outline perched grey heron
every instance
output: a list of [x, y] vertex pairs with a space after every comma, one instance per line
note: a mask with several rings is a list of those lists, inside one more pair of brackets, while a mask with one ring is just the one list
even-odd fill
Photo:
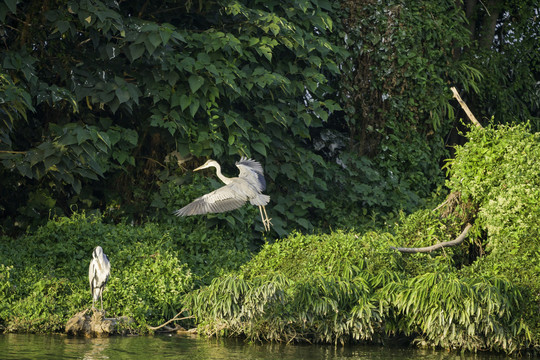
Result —
[[271, 223], [266, 212], [265, 206], [270, 200], [270, 196], [261, 193], [266, 189], [266, 182], [263, 173], [263, 169], [260, 163], [254, 160], [243, 157], [236, 164], [240, 171], [239, 177], [228, 178], [221, 173], [221, 167], [219, 163], [214, 160], [208, 160], [205, 164], [193, 170], [196, 171], [211, 167], [215, 167], [218, 178], [226, 185], [200, 197], [174, 213], [178, 216], [184, 216], [224, 212], [236, 209], [242, 207], [248, 200], [253, 205], [259, 206], [261, 217], [265, 230], [269, 232]]
[[93, 257], [90, 263], [89, 270], [89, 279], [92, 296], [92, 309], [95, 309], [95, 303], [99, 297], [101, 301], [101, 310], [103, 310], [103, 305], [102, 296], [103, 290], [106, 284], [110, 274], [110, 263], [108, 259], [101, 246], [97, 246], [93, 251], [92, 256]]

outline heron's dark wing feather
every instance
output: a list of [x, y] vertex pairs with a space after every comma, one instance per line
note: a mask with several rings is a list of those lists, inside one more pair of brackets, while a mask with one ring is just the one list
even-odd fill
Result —
[[89, 270], [89, 278], [90, 286], [93, 287], [93, 282], [95, 270], [94, 267], [94, 263], [93, 259], [90, 263]]
[[198, 198], [189, 204], [174, 213], [178, 216], [182, 216], [197, 215], [211, 213], [218, 213], [233, 210], [239, 208], [244, 205], [248, 198], [246, 195], [238, 191], [238, 183], [231, 183]]
[[260, 163], [256, 161], [251, 159], [247, 159], [243, 157], [240, 161], [236, 162], [236, 166], [238, 167], [240, 171], [239, 178], [247, 180], [250, 184], [254, 186], [260, 193], [266, 189], [266, 182], [263, 173], [263, 169]]
[[91, 261], [89, 268], [89, 279], [92, 297], [94, 295], [97, 283], [97, 272], [96, 274], [97, 268], [97, 262], [95, 258]]
[[263, 174], [263, 170], [262, 165], [258, 162], [252, 159], [249, 159], [245, 157], [241, 157], [241, 159], [235, 163], [237, 167], [242, 166], [244, 166], [255, 172], [262, 174]]
[[102, 282], [102, 287], [105, 287], [106, 283], [107, 284], [110, 274], [110, 262], [107, 256], [103, 252], [103, 261], [104, 273], [105, 277]]

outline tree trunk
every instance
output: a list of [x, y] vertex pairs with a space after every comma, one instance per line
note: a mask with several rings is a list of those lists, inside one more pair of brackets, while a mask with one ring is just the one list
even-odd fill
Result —
[[490, 0], [487, 4], [488, 15], [484, 18], [482, 23], [481, 34], [479, 38], [479, 46], [482, 48], [489, 49], [492, 45], [495, 33], [496, 25], [500, 14], [501, 4], [498, 0]]

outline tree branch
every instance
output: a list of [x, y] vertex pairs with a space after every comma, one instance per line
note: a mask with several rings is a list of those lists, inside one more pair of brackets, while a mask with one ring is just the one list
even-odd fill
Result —
[[464, 241], [467, 236], [469, 231], [472, 226], [469, 222], [465, 228], [459, 236], [454, 240], [449, 241], [436, 244], [431, 246], [419, 248], [394, 247], [389, 247], [393, 250], [396, 250], [405, 253], [428, 253], [441, 248], [445, 247], [454, 246], [459, 244]]
[[185, 310], [183, 308], [177, 315], [168, 321], [158, 326], [154, 327], [147, 325], [147, 328], [154, 331], [159, 329], [165, 326], [174, 321], [176, 321], [194, 318], [194, 316], [190, 316], [184, 317], [179, 318], [178, 316], [182, 314]]
[[461, 98], [456, 88], [455, 87], [451, 87], [451, 91], [453, 92], [454, 99], [455, 97], [471, 121], [478, 127], [482, 128], [482, 126], [475, 117], [470, 110], [466, 104]]
[[0, 153], [18, 154], [25, 154], [28, 152], [24, 151], [14, 151], [4, 150], [0, 150]]

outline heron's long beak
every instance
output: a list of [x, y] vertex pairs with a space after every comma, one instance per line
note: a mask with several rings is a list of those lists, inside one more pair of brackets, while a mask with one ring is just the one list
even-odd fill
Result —
[[193, 171], [198, 171], [204, 169], [204, 165], [203, 165], [199, 167], [194, 169]]

